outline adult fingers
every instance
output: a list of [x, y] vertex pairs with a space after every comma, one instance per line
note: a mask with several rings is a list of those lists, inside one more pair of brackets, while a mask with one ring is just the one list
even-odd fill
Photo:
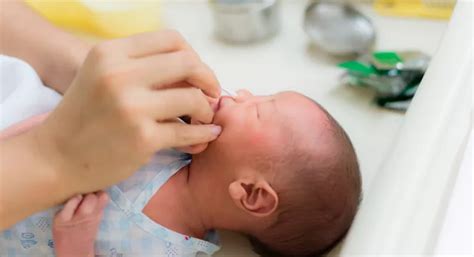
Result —
[[[210, 105], [213, 111], [216, 112], [218, 105], [219, 98], [217, 98], [211, 97], [206, 95], [206, 98]], [[161, 88], [182, 88], [193, 87], [192, 85], [186, 82], [180, 82], [171, 85], [160, 87]]]
[[209, 143], [203, 143], [201, 144], [195, 145], [183, 147], [178, 147], [177, 150], [183, 152], [190, 154], [197, 154], [204, 151], [207, 147]]
[[211, 69], [205, 64], [200, 61], [192, 52], [183, 50], [175, 52], [158, 55], [154, 55], [142, 58], [136, 61], [135, 77], [140, 80], [146, 85], [154, 89], [161, 88], [165, 88], [177, 83], [186, 82], [202, 90], [205, 94], [215, 98], [219, 97], [220, 93], [220, 87], [217, 78]]
[[[203, 143], [201, 144], [193, 145], [179, 148], [178, 150], [191, 154], [195, 154], [199, 153], [203, 151], [207, 148], [208, 144], [209, 143]], [[202, 124], [202, 123], [196, 120], [192, 119], [190, 120], [190, 124], [195, 125], [197, 125]], [[213, 106], [211, 102], [211, 107], [215, 113], [217, 107], [217, 105], [215, 109]], [[209, 99], [211, 98], [207, 97], [209, 101]]]
[[158, 90], [146, 95], [147, 99], [146, 104], [148, 105], [145, 109], [152, 114], [155, 120], [162, 121], [186, 115], [194, 119], [204, 123], [209, 123], [212, 121], [214, 113], [203, 93], [199, 89], [193, 88], [173, 88], [171, 89]]
[[191, 48], [182, 36], [177, 31], [171, 30], [163, 30], [159, 31], [149, 32], [137, 34], [129, 37], [113, 40], [115, 46], [126, 52], [128, 56], [134, 58], [138, 58], [156, 54], [176, 51], [186, 49], [191, 49]]
[[181, 147], [195, 145], [209, 142], [216, 139], [223, 129], [219, 126], [213, 125], [191, 125], [176, 123], [161, 123], [157, 126], [157, 130], [154, 134], [157, 138], [152, 141], [157, 143], [159, 148], [164, 148]]
[[[201, 143], [203, 144], [191, 145], [192, 146], [177, 147], [175, 148], [176, 150], [190, 154], [195, 154], [199, 153], [203, 151], [207, 148], [208, 144], [209, 143]], [[182, 118], [179, 119], [171, 120], [169, 122], [185, 124], [189, 124], [190, 123], [184, 122]], [[190, 124], [200, 124], [202, 123], [198, 123], [194, 122]]]

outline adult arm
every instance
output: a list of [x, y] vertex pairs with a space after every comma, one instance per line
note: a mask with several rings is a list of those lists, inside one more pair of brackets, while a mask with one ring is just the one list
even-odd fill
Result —
[[0, 53], [22, 59], [29, 63], [38, 73], [44, 84], [63, 94], [71, 83], [78, 69], [84, 60], [90, 48], [89, 44], [58, 28], [51, 24], [19, 0], [0, 0], [0, 32], [1, 38]]

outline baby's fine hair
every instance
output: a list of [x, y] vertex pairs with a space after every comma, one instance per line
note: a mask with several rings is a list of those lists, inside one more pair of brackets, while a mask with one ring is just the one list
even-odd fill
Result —
[[326, 116], [329, 139], [333, 148], [329, 153], [318, 153], [318, 151], [311, 151], [306, 147], [298, 147], [304, 141], [312, 140], [312, 135], [304, 135], [304, 138], [296, 138], [288, 142], [291, 150], [287, 151], [273, 167], [286, 174], [273, 185], [279, 197], [279, 206], [277, 210], [277, 220], [273, 225], [257, 234], [248, 236], [254, 251], [264, 257], [311, 257], [323, 255], [340, 242], [347, 232], [355, 216], [361, 197], [362, 185], [358, 161], [355, 151], [350, 139], [344, 130], [338, 123], [322, 106], [310, 99]]

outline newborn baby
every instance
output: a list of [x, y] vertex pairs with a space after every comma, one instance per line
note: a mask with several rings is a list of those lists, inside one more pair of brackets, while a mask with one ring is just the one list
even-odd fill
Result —
[[[51, 255], [55, 251], [58, 256], [195, 256], [199, 251], [210, 255], [217, 250], [215, 229], [224, 229], [240, 232], [248, 237], [255, 251], [263, 256], [312, 256], [326, 252], [343, 237], [349, 228], [357, 210], [361, 192], [361, 182], [357, 158], [349, 138], [335, 120], [320, 106], [309, 98], [294, 92], [285, 92], [269, 96], [254, 96], [246, 91], [240, 91], [237, 97], [221, 97], [213, 121], [223, 128], [221, 135], [203, 152], [191, 156], [170, 150], [158, 152], [152, 162], [127, 180], [107, 190], [111, 200], [107, 203], [107, 194], [97, 193], [70, 199], [51, 221], [56, 210], [50, 210], [34, 216], [6, 231], [0, 239], [1, 256], [32, 256]], [[53, 222], [53, 239], [48, 227]]]

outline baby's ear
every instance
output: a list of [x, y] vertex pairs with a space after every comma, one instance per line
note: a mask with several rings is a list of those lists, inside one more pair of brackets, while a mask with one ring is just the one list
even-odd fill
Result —
[[275, 211], [278, 206], [278, 195], [268, 182], [263, 178], [256, 178], [252, 179], [239, 179], [233, 182], [229, 186], [229, 193], [235, 204], [240, 208], [250, 214], [257, 217], [264, 217], [270, 215]]

